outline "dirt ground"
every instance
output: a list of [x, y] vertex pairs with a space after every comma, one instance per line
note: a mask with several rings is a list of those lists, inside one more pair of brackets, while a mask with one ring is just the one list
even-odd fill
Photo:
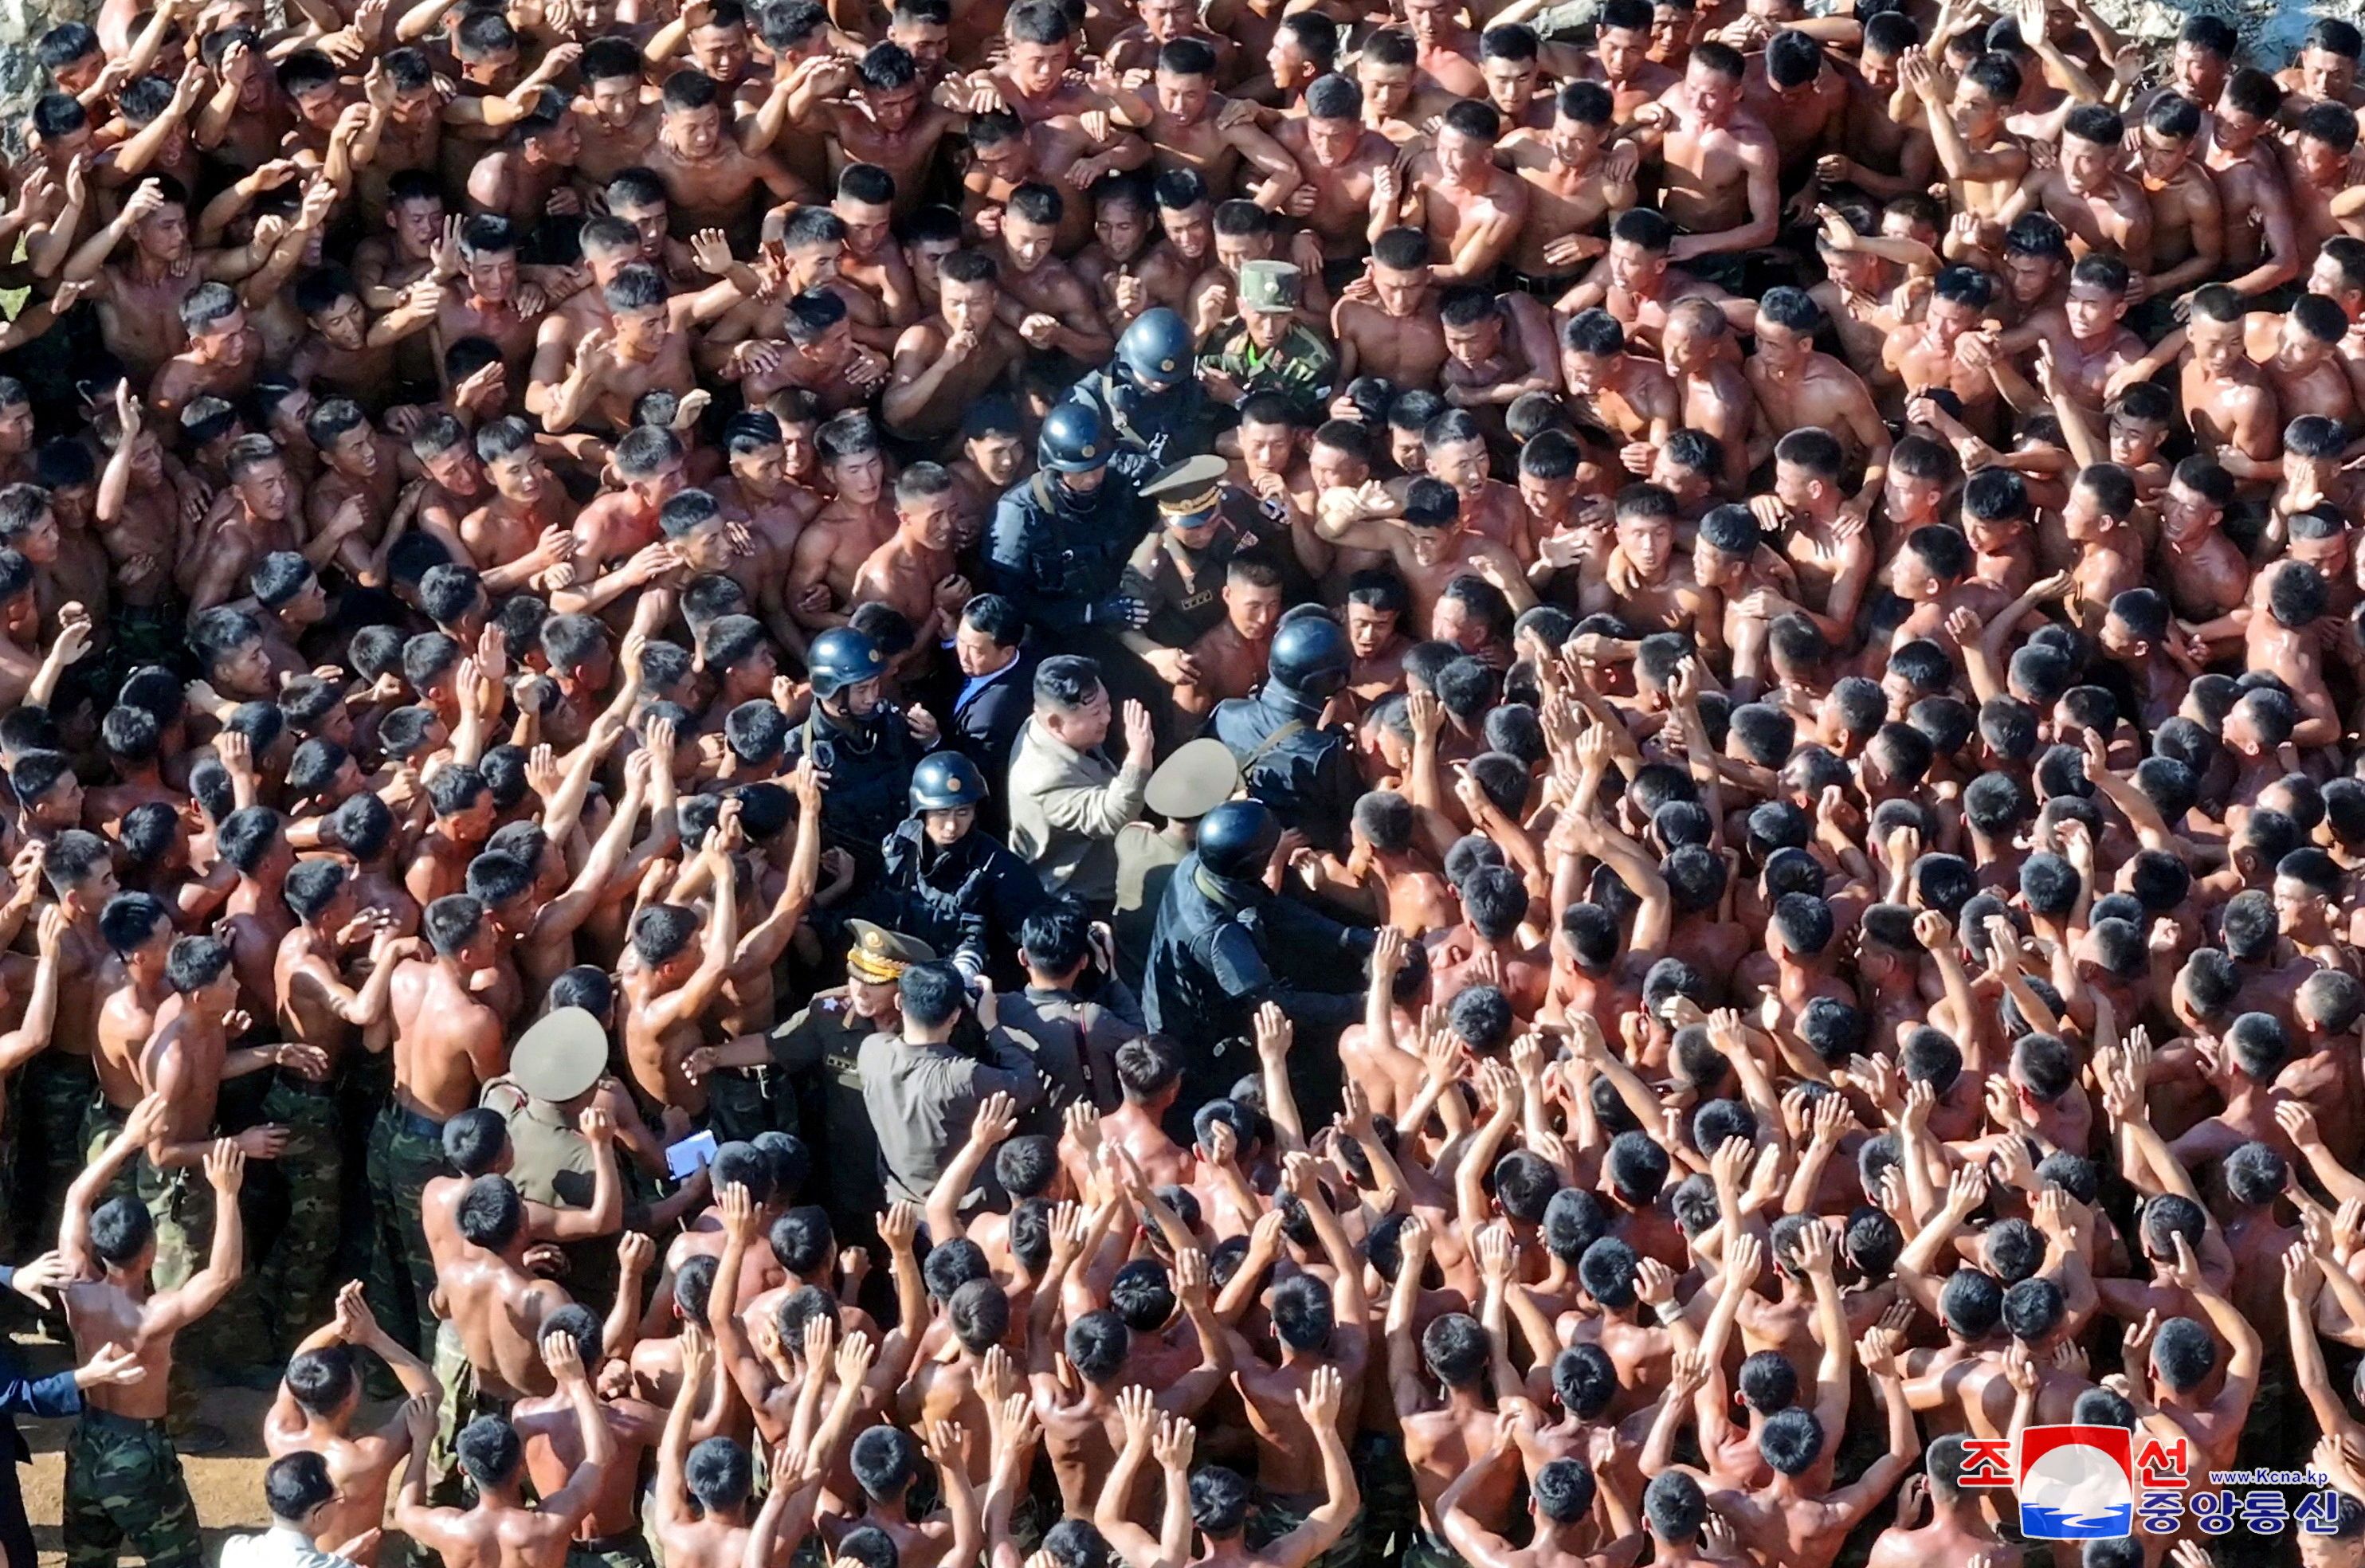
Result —
[[[266, 1463], [261, 1440], [262, 1424], [271, 1398], [267, 1394], [234, 1388], [215, 1388], [203, 1394], [198, 1417], [222, 1429], [230, 1440], [228, 1446], [208, 1456], [184, 1456], [184, 1467], [203, 1529], [205, 1561], [216, 1561], [224, 1538], [266, 1528], [268, 1521], [262, 1499], [262, 1475]], [[62, 1445], [72, 1423], [67, 1420], [19, 1420], [17, 1424], [34, 1457], [20, 1472], [26, 1505], [43, 1568], [58, 1568], [64, 1561], [60, 1529], [63, 1470]], [[72, 1365], [67, 1350], [32, 1332], [20, 1331], [12, 1337], [13, 1350], [28, 1373], [42, 1376]]]

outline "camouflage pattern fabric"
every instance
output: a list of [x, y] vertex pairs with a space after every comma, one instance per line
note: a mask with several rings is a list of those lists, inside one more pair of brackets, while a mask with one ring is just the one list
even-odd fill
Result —
[[126, 1545], [152, 1568], [200, 1568], [202, 1561], [198, 1522], [177, 1453], [161, 1421], [136, 1420], [86, 1409], [78, 1420], [66, 1445], [62, 1534], [67, 1568], [112, 1568]]

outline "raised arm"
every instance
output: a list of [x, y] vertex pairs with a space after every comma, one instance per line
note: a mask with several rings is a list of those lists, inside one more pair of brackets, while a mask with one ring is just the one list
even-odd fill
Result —
[[134, 1156], [141, 1151], [163, 1123], [170, 1104], [162, 1094], [150, 1094], [136, 1104], [122, 1128], [71, 1183], [65, 1197], [58, 1249], [69, 1270], [77, 1277], [93, 1277], [100, 1271], [89, 1246], [89, 1220], [98, 1199]]
[[1338, 1424], [1344, 1386], [1338, 1368], [1326, 1365], [1316, 1371], [1308, 1387], [1295, 1394], [1296, 1406], [1321, 1455], [1326, 1497], [1303, 1524], [1270, 1543], [1259, 1555], [1264, 1568], [1303, 1568], [1338, 1541], [1362, 1506], [1362, 1495]]
[[204, 1171], [214, 1195], [214, 1233], [207, 1264], [176, 1289], [159, 1293], [151, 1298], [147, 1310], [151, 1325], [159, 1329], [177, 1328], [207, 1314], [222, 1302], [242, 1275], [244, 1258], [242, 1217], [238, 1200], [246, 1156], [234, 1139], [217, 1139], [204, 1160]]

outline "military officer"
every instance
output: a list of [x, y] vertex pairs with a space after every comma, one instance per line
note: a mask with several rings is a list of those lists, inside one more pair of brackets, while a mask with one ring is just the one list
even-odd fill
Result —
[[848, 920], [847, 984], [817, 993], [810, 1004], [772, 1032], [771, 1051], [776, 1063], [803, 1081], [803, 1126], [818, 1128], [818, 1146], [831, 1154], [821, 1163], [819, 1201], [829, 1215], [835, 1233], [842, 1245], [856, 1245], [873, 1233], [876, 1214], [884, 1204], [884, 1185], [879, 1170], [879, 1145], [868, 1108], [857, 1062], [860, 1046], [873, 1032], [899, 1030], [901, 1023], [898, 984], [904, 969], [936, 957], [930, 946], [862, 919]]
[[1239, 269], [1239, 323], [1199, 361], [1198, 375], [1210, 398], [1235, 408], [1254, 392], [1274, 391], [1288, 398], [1300, 422], [1309, 428], [1324, 419], [1336, 378], [1337, 355], [1322, 336], [1297, 316], [1303, 292], [1301, 270], [1289, 263], [1269, 260], [1244, 261]]
[[1273, 527], [1255, 500], [1226, 481], [1228, 466], [1220, 456], [1204, 454], [1187, 458], [1157, 475], [1140, 492], [1157, 505], [1162, 527], [1142, 539], [1126, 564], [1120, 591], [1147, 606], [1147, 617], [1140, 630], [1121, 633], [1121, 640], [1167, 683], [1181, 683], [1196, 678], [1186, 648], [1224, 617], [1221, 597], [1227, 565], [1235, 556], [1262, 544]]

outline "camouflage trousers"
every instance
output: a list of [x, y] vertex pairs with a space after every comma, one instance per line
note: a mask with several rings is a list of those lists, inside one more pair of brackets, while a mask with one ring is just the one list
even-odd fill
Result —
[[198, 1521], [177, 1453], [161, 1421], [130, 1419], [86, 1408], [67, 1440], [63, 1493], [62, 1537], [67, 1568], [111, 1568], [127, 1544], [152, 1568], [202, 1568]]
[[289, 1140], [274, 1164], [286, 1190], [287, 1208], [284, 1226], [256, 1273], [256, 1292], [271, 1333], [274, 1357], [284, 1361], [304, 1336], [328, 1320], [333, 1308], [331, 1283], [341, 1230], [340, 1195], [343, 1163], [336, 1103], [326, 1087], [307, 1084], [281, 1073], [262, 1104], [264, 1119], [287, 1128]]
[[[151, 1276], [157, 1292], [176, 1289], [207, 1264], [212, 1249], [215, 1227], [215, 1193], [197, 1167], [157, 1168], [143, 1157], [137, 1162], [137, 1193], [154, 1224], [156, 1250]], [[252, 1275], [243, 1274], [220, 1305], [181, 1334], [175, 1361], [219, 1365], [244, 1365], [267, 1356]]]
[[429, 1501], [436, 1506], [467, 1506], [475, 1504], [474, 1489], [458, 1465], [456, 1445], [459, 1433], [476, 1419], [488, 1416], [508, 1418], [510, 1404], [485, 1392], [456, 1328], [448, 1321], [436, 1324], [431, 1364], [442, 1394], [437, 1412], [437, 1428], [430, 1448]]
[[365, 1171], [374, 1211], [374, 1233], [365, 1293], [373, 1312], [388, 1333], [416, 1353], [423, 1353], [432, 1333], [434, 1319], [430, 1302], [436, 1271], [422, 1227], [422, 1193], [427, 1182], [444, 1171], [440, 1124], [388, 1102], [371, 1126]]
[[85, 1162], [81, 1135], [84, 1113], [98, 1095], [95, 1070], [88, 1058], [50, 1049], [31, 1058], [19, 1081], [18, 1146], [17, 1151], [19, 1185], [12, 1196], [13, 1212], [21, 1216], [36, 1216], [32, 1251], [39, 1252], [55, 1244], [62, 1215], [65, 1191]]
[[[1261, 1551], [1306, 1522], [1313, 1508], [1259, 1490], [1246, 1522], [1244, 1536], [1252, 1550]], [[1363, 1555], [1366, 1515], [1360, 1507], [1339, 1540], [1306, 1564], [1305, 1568], [1354, 1568]]]
[[617, 1535], [570, 1543], [566, 1556], [566, 1568], [655, 1568], [655, 1559], [648, 1540], [640, 1531], [627, 1531]]
[[[85, 1163], [95, 1162], [113, 1140], [121, 1133], [128, 1118], [128, 1111], [112, 1105], [102, 1094], [94, 1094], [84, 1109], [78, 1137]], [[97, 1195], [97, 1204], [118, 1196], [137, 1197], [136, 1160], [120, 1167], [106, 1189]]]

